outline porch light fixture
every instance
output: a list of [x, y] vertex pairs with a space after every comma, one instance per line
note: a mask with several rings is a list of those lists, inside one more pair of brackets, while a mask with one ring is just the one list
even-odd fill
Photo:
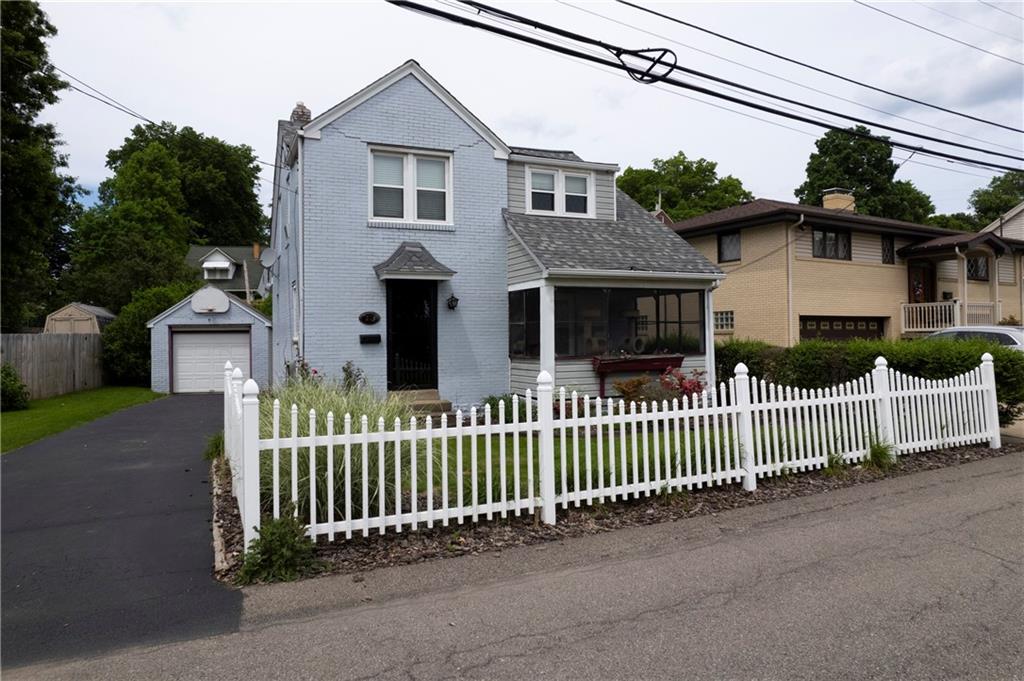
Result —
[[452, 294], [446, 300], [448, 309], [452, 310], [456, 309], [459, 303], [459, 298]]

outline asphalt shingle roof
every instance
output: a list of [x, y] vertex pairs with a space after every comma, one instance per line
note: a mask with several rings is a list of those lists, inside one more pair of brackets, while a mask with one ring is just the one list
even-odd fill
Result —
[[568, 150], [557, 150], [543, 149], [524, 147], [510, 147], [510, 151], [514, 154], [524, 155], [558, 160], [579, 161], [584, 160], [572, 151]]
[[[191, 267], [200, 268], [204, 257], [215, 249], [220, 250], [237, 264], [234, 275], [231, 279], [221, 280], [208, 280], [209, 284], [226, 291], [245, 291], [244, 269], [248, 270], [249, 289], [254, 290], [258, 287], [263, 270], [262, 266], [258, 258], [253, 258], [253, 249], [251, 245], [241, 246], [190, 245], [186, 258], [186, 263]], [[245, 268], [241, 267], [243, 262], [247, 263]]]
[[528, 250], [548, 269], [590, 271], [594, 270], [705, 274], [718, 274], [722, 271], [668, 227], [658, 221], [622, 191], [616, 190], [617, 220], [610, 220], [530, 215], [503, 210], [506, 226], [520, 238]]
[[84, 310], [93, 314], [98, 318], [113, 319], [117, 316], [109, 310], [107, 308], [83, 303], [75, 302], [73, 304]]
[[439, 275], [449, 276], [455, 274], [455, 272], [435, 259], [429, 251], [419, 242], [406, 241], [401, 244], [389, 258], [373, 267], [378, 277], [400, 274]]

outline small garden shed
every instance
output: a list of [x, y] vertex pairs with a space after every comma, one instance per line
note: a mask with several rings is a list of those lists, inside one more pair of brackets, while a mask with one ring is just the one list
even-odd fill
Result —
[[117, 316], [106, 308], [77, 302], [73, 302], [52, 312], [47, 316], [43, 333], [56, 334], [96, 334], [101, 333], [103, 328]]
[[158, 392], [189, 393], [223, 392], [223, 370], [226, 360], [241, 369], [245, 378], [252, 378], [264, 385], [269, 383], [269, 355], [271, 339], [271, 321], [235, 296], [208, 285], [169, 308], [148, 322], [151, 342], [151, 388]]

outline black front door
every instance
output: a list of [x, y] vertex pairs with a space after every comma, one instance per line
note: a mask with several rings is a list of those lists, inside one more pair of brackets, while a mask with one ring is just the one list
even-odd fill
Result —
[[431, 389], [437, 387], [437, 328], [436, 313], [437, 287], [436, 282], [419, 280], [388, 280], [387, 285], [387, 324], [388, 390], [413, 389]]

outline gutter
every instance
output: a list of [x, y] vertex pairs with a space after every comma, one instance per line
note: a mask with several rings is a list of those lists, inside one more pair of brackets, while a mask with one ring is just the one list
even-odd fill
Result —
[[616, 164], [583, 161], [565, 160], [519, 154], [510, 154], [508, 160], [514, 162], [521, 162], [536, 165], [594, 170], [617, 173], [621, 168]]
[[802, 212], [797, 222], [790, 226], [785, 235], [786, 240], [787, 276], [787, 346], [793, 346], [793, 258], [792, 248], [795, 237], [791, 240], [789, 232], [798, 228], [802, 228], [805, 220], [805, 216]]
[[699, 280], [722, 280], [726, 278], [726, 273], [700, 273], [664, 272], [637, 270], [586, 270], [561, 268], [559, 269], [547, 269], [546, 274], [547, 278], [558, 277], [587, 279], [614, 278], [688, 280], [692, 281]]

